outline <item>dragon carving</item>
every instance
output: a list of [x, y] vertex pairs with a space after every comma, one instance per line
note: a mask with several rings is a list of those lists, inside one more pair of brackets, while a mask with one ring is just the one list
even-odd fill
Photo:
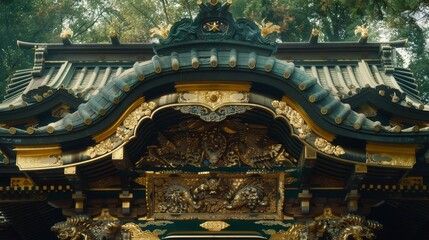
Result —
[[209, 178], [202, 180], [192, 188], [186, 187], [179, 184], [172, 184], [165, 189], [157, 205], [158, 211], [162, 213], [178, 213], [201, 212], [208, 211], [205, 209], [211, 200], [214, 200], [220, 204], [217, 211], [223, 211], [246, 208], [252, 212], [262, 211], [269, 203], [269, 201], [263, 185], [255, 180], [249, 180], [245, 181], [240, 185], [234, 187], [232, 183], [228, 180], [216, 177], [209, 177]]
[[63, 240], [96, 240], [103, 239], [110, 240], [116, 239], [117, 235], [120, 234], [120, 225], [118, 221], [93, 221], [88, 217], [84, 215], [78, 215], [76, 216], [68, 217], [66, 221], [57, 223], [53, 226], [51, 228], [52, 231], [57, 232], [58, 239]]
[[278, 232], [272, 231], [266, 233], [271, 235], [270, 240], [299, 240], [303, 239], [314, 240], [320, 239], [343, 240], [353, 239], [357, 240], [370, 239], [376, 239], [375, 232], [377, 230], [382, 229], [382, 225], [376, 221], [371, 220], [367, 220], [363, 217], [357, 215], [350, 214], [340, 217], [332, 216], [328, 218], [316, 218], [316, 220], [308, 224], [298, 223], [293, 224], [287, 231], [282, 230]]

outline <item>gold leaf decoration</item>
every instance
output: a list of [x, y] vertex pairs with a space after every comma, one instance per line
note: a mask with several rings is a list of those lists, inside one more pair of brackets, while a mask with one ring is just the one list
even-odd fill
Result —
[[162, 39], [166, 39], [168, 36], [170, 29], [172, 26], [173, 25], [169, 24], [166, 26], [159, 25], [158, 27], [153, 27], [155, 28], [150, 29], [151, 37], [158, 36], [162, 38]]
[[265, 38], [266, 37], [270, 34], [275, 32], [280, 33], [280, 29], [281, 29], [279, 25], [275, 25], [271, 22], [266, 22], [265, 24], [265, 18], [260, 22], [262, 23], [257, 23], [258, 26], [261, 31], [261, 36]]
[[199, 225], [201, 226], [201, 227], [206, 229], [210, 231], [214, 231], [216, 232], [221, 231], [226, 228], [230, 226], [228, 223], [221, 221], [207, 221]]

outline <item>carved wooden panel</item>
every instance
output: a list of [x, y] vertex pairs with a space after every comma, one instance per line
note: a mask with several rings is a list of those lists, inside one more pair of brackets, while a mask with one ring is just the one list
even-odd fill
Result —
[[282, 210], [284, 195], [284, 172], [237, 173], [154, 173], [147, 173], [146, 181], [148, 202], [148, 217], [158, 219], [267, 219], [282, 219]]

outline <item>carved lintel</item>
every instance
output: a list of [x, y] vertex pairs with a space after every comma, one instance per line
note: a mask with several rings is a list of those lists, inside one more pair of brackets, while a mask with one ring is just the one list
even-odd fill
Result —
[[303, 190], [302, 192], [298, 194], [298, 198], [300, 199], [301, 203], [301, 212], [304, 214], [308, 214], [310, 210], [310, 199], [312, 198], [312, 194], [308, 191], [310, 190]]
[[180, 173], [168, 174], [170, 173], [145, 174], [151, 184], [147, 186], [148, 202], [148, 216], [157, 219], [208, 219], [212, 220], [223, 219], [253, 219], [258, 218], [283, 220], [283, 215], [281, 209], [283, 208], [284, 188], [284, 172], [277, 173], [265, 173], [255, 174], [237, 173], [233, 174], [229, 173], [206, 174], [186, 173]]
[[133, 193], [131, 193], [127, 191], [123, 191], [119, 196], [120, 199], [122, 203], [121, 208], [122, 206], [122, 213], [125, 215], [129, 215], [131, 212], [131, 201], [133, 198]]
[[72, 195], [72, 198], [75, 202], [75, 212], [79, 214], [82, 214], [84, 211], [84, 201], [86, 198], [85, 194], [82, 193], [82, 191], [76, 191], [76, 193]]
[[360, 195], [356, 189], [353, 189], [347, 194], [345, 200], [347, 203], [348, 208], [349, 212], [357, 212], [358, 208], [358, 201], [360, 197]]

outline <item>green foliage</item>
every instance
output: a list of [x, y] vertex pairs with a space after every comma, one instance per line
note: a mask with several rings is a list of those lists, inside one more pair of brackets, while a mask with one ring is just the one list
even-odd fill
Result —
[[[131, 0], [127, 1], [111, 0], [29, 0], [25, 1], [11, 0], [1, 0], [0, 5], [0, 78], [0, 96], [5, 86], [5, 80], [14, 70], [31, 67], [33, 54], [30, 50], [24, 51], [16, 47], [16, 40], [35, 42], [60, 42], [59, 36], [62, 29], [70, 27], [74, 31], [73, 42], [87, 42], [100, 43], [109, 41], [108, 34], [110, 30], [115, 30], [119, 35], [121, 42], [149, 42], [153, 40], [148, 29], [159, 26], [165, 26], [183, 18], [194, 18], [199, 10], [195, 0]], [[358, 37], [354, 35], [354, 29], [359, 25], [369, 26], [370, 41], [378, 40], [377, 36], [386, 35], [393, 40], [408, 38], [409, 44], [406, 50], [406, 55], [401, 58], [412, 69], [419, 83], [424, 100], [429, 101], [429, 61], [427, 41], [429, 37], [429, 0], [394, 1], [390, 0], [234, 0], [231, 10], [235, 18], [247, 18], [259, 22], [265, 20], [281, 26], [281, 33], [274, 37], [284, 42], [301, 41], [308, 41], [312, 27], [321, 30], [319, 41], [357, 41]]]

